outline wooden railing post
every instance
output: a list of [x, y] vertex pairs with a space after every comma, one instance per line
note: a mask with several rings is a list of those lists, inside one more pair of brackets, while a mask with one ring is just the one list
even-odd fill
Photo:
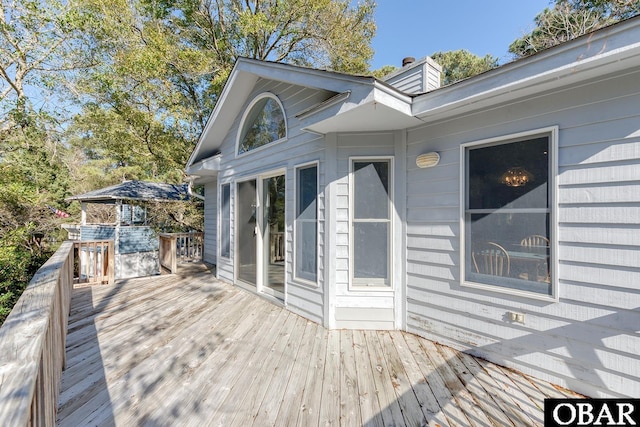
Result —
[[159, 235], [159, 253], [160, 265], [171, 273], [176, 273], [179, 259], [180, 263], [186, 262], [202, 260], [203, 249], [202, 246], [204, 233], [197, 232], [195, 233], [163, 233]]
[[115, 253], [115, 245], [113, 240], [109, 240], [107, 255], [108, 267], [108, 283], [113, 284], [115, 280], [115, 264], [116, 260]]
[[176, 273], [177, 269], [177, 236], [172, 236], [170, 239], [170, 243], [171, 269], [171, 274]]

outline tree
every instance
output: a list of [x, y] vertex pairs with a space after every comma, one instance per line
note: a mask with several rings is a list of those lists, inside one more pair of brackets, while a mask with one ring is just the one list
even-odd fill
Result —
[[0, 323], [4, 319], [34, 273], [53, 252], [56, 240], [61, 235], [60, 220], [50, 208], [65, 208], [64, 198], [69, 195], [68, 149], [60, 136], [66, 119], [62, 89], [67, 75], [89, 63], [81, 41], [73, 39], [68, 30], [75, 20], [73, 4], [50, 0], [0, 0]]
[[636, 0], [556, 0], [552, 9], [547, 8], [534, 18], [535, 27], [531, 32], [516, 40], [509, 46], [509, 51], [517, 57], [524, 57], [591, 32], [603, 27], [638, 14], [640, 13], [640, 1]]
[[[59, 117], [55, 112], [60, 110], [60, 82], [65, 73], [85, 66], [90, 63], [86, 48], [80, 40], [73, 40], [68, 30], [76, 18], [73, 5], [54, 0], [0, 0], [0, 113], [0, 137], [18, 127], [24, 127], [34, 120], [34, 114], [38, 112], [47, 112], [50, 120]], [[58, 106], [54, 109], [49, 109], [51, 98], [55, 98]]]
[[375, 77], [381, 79], [390, 74], [394, 72], [398, 69], [398, 67], [391, 65], [385, 65], [376, 70], [374, 70], [370, 73]]
[[80, 36], [91, 41], [94, 56], [102, 64], [79, 76], [78, 88], [84, 108], [72, 128], [74, 145], [84, 149], [90, 165], [103, 168], [105, 177], [117, 178], [181, 181], [184, 166], [199, 136], [235, 61], [240, 56], [350, 72], [365, 72], [372, 54], [369, 44], [375, 30], [372, 0], [367, 0], [354, 7], [349, 0], [280, 0], [258, 1], [216, 0], [87, 0], [82, 3], [81, 13], [86, 24], [78, 30]]
[[441, 81], [442, 85], [448, 85], [473, 76], [489, 70], [498, 66], [498, 59], [488, 54], [483, 57], [480, 57], [466, 50], [461, 50], [442, 52], [437, 52], [430, 56], [442, 67]]
[[67, 168], [64, 161], [66, 149], [57, 141], [52, 141], [47, 126], [40, 125], [37, 114], [28, 125], [8, 132], [2, 142], [3, 152], [0, 162], [0, 323], [2, 322], [27, 285], [31, 277], [45, 260], [52, 254], [62, 233], [60, 226], [61, 219], [50, 208], [64, 207], [64, 198], [68, 193], [69, 181]]

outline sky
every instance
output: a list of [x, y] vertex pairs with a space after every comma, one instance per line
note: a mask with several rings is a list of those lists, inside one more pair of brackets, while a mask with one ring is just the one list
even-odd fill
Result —
[[534, 17], [546, 7], [550, 7], [550, 0], [377, 0], [375, 19], [377, 26], [377, 32], [372, 44], [375, 52], [371, 65], [372, 71], [388, 64], [400, 67], [404, 57], [412, 56], [419, 59], [439, 51], [443, 52], [461, 49], [465, 49], [479, 56], [491, 55], [498, 58], [501, 64], [512, 60], [507, 48], [513, 41], [534, 28]]

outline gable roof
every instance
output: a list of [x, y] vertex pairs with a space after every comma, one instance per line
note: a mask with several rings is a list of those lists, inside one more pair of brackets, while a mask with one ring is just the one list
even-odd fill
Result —
[[83, 202], [100, 203], [113, 203], [117, 200], [138, 201], [185, 201], [190, 199], [189, 192], [187, 184], [178, 185], [161, 183], [156, 183], [140, 181], [126, 181], [122, 183], [67, 198], [66, 200], [71, 201], [75, 200]]
[[454, 84], [422, 94], [409, 95], [374, 77], [356, 76], [277, 63], [243, 58], [238, 59], [187, 164], [186, 171], [192, 175], [216, 175], [220, 165], [219, 148], [258, 80], [262, 78], [328, 91], [333, 95], [310, 109], [293, 113], [304, 131], [321, 134], [332, 132], [394, 130], [411, 128], [432, 121], [446, 119], [478, 110], [495, 107], [550, 91], [558, 90], [597, 78], [640, 67], [640, 15], [604, 28], [523, 59], [502, 66]]
[[302, 130], [321, 134], [330, 131], [347, 131], [396, 128], [401, 128], [421, 123], [411, 113], [411, 96], [371, 76], [356, 76], [329, 71], [301, 67], [287, 64], [256, 60], [247, 58], [239, 58], [234, 66], [210, 117], [187, 164], [187, 173], [194, 173], [199, 170], [208, 170], [216, 161], [215, 157], [234, 121], [241, 112], [258, 79], [267, 79], [324, 91], [332, 94], [326, 100], [311, 108], [301, 111], [288, 113], [300, 121]]

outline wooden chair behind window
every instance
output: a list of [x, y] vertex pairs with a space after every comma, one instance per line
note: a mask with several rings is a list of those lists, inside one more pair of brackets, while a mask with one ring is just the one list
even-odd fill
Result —
[[499, 276], [508, 276], [510, 273], [510, 258], [507, 252], [503, 247], [496, 243], [490, 242], [485, 243], [487, 244], [476, 247], [472, 252], [472, 259], [477, 273]]
[[549, 245], [549, 241], [545, 236], [539, 235], [531, 235], [526, 237], [521, 240], [521, 246], [526, 247], [543, 246], [547, 246]]
[[[550, 277], [549, 270], [547, 262], [540, 262], [536, 267], [536, 273], [535, 277], [528, 277], [533, 275], [532, 274], [526, 273], [518, 275], [521, 278], [527, 280], [534, 280], [550, 283]], [[526, 247], [530, 248], [537, 247], [549, 247], [549, 239], [544, 236], [540, 235], [531, 235], [522, 239], [520, 243], [522, 247]]]

